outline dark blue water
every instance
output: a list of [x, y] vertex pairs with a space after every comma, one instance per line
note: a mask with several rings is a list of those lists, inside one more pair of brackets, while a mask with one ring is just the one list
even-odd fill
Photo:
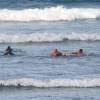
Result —
[[76, 6], [83, 7], [81, 6], [90, 7], [88, 6], [93, 7], [98, 7], [100, 4], [100, 0], [0, 0], [0, 8], [2, 9], [3, 8], [14, 9], [18, 9], [33, 8], [41, 8], [55, 6], [62, 5], [70, 7], [74, 7], [72, 6], [78, 7]]

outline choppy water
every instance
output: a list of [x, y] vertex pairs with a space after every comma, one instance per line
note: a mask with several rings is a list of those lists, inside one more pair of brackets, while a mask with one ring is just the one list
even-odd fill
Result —
[[[45, 0], [41, 1], [37, 0], [11, 0], [7, 1], [5, 0], [0, 0], [0, 99], [5, 100], [52, 100], [50, 99], [57, 100], [67, 100], [65, 99], [72, 100], [99, 100], [100, 98], [99, 94], [100, 88], [100, 30], [100, 6], [99, 8], [100, 1], [94, 0], [70, 0], [66, 1], [62, 0]], [[49, 55], [54, 48], [58, 48], [61, 52], [70, 51], [74, 51], [83, 48], [87, 55], [83, 57], [60, 57], [56, 58]], [[4, 51], [9, 44], [14, 50], [15, 56], [4, 56]]]

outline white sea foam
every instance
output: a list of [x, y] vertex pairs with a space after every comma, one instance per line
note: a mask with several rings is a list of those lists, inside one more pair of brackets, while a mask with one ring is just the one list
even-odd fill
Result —
[[37, 80], [24, 78], [22, 79], [14, 79], [4, 80], [0, 80], [0, 86], [5, 86], [3, 87], [9, 86], [13, 86], [17, 87], [18, 86], [29, 87], [30, 86], [43, 88], [41, 87], [76, 87], [80, 88], [80, 87], [84, 88], [85, 86], [85, 88], [90, 87], [100, 87], [100, 78], [90, 79], [61, 79], [47, 80]]
[[90, 40], [93, 41], [97, 41], [98, 40], [99, 42], [100, 38], [100, 35], [96, 34], [92, 34], [82, 33], [83, 34], [79, 33], [69, 33], [71, 34], [63, 33], [33, 33], [31, 34], [0, 34], [0, 43], [21, 43], [36, 42], [54, 42], [58, 41], [73, 40], [77, 40], [86, 41]]
[[45, 9], [40, 8], [42, 9], [37, 8], [31, 9], [15, 10], [1, 9], [0, 10], [0, 21], [33, 21], [37, 20], [50, 21], [54, 21], [65, 20], [69, 21], [77, 19], [95, 19], [100, 17], [100, 8], [66, 8], [62, 6], [56, 6], [58, 7], [43, 8]]

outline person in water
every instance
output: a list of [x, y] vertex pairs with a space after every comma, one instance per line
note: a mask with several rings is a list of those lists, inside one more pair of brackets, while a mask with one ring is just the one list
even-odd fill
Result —
[[86, 55], [83, 50], [84, 49], [79, 49], [78, 51], [72, 52], [67, 52], [63, 55], [66, 56], [85, 56]]
[[54, 49], [51, 54], [51, 56], [55, 57], [60, 56], [62, 56], [62, 54], [59, 50], [58, 52], [58, 49]]
[[72, 55], [79, 56], [85, 56], [86, 55], [83, 50], [84, 49], [79, 49], [78, 51], [74, 52], [72, 52]]
[[9, 45], [5, 51], [4, 55], [14, 55], [13, 51], [12, 53], [13, 50]]

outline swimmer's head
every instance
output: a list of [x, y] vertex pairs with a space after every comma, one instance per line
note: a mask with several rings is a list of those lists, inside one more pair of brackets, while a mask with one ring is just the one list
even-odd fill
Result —
[[11, 48], [9, 45], [8, 48]]
[[79, 49], [79, 52], [82, 53], [83, 53], [83, 49]]

